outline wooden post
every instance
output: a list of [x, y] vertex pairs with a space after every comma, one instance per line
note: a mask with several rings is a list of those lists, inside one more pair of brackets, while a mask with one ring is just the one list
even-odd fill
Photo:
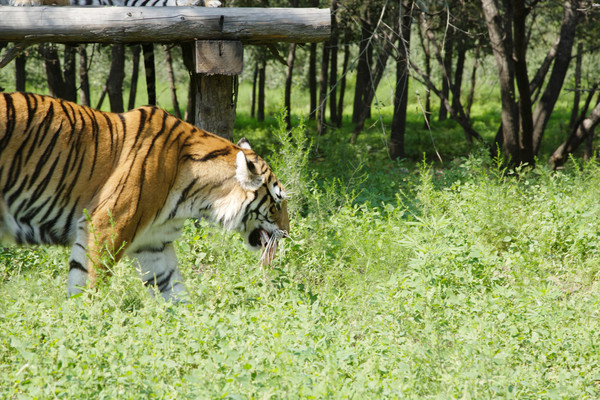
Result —
[[242, 71], [243, 63], [243, 47], [241, 41], [232, 41], [220, 40], [216, 41], [202, 40], [196, 42], [196, 73], [192, 74], [192, 78], [195, 83], [196, 97], [195, 124], [200, 128], [231, 140], [233, 139], [233, 129], [237, 99], [237, 80]]

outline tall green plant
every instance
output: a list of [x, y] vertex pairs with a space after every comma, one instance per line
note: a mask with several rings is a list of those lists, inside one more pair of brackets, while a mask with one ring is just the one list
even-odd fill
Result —
[[297, 126], [288, 131], [285, 122], [286, 111], [283, 110], [275, 116], [278, 123], [274, 132], [275, 140], [278, 142], [279, 146], [270, 162], [277, 177], [283, 182], [289, 197], [289, 211], [292, 217], [304, 208], [310, 195], [310, 191], [313, 179], [307, 168], [312, 146], [312, 142], [307, 136], [304, 120], [300, 120]]

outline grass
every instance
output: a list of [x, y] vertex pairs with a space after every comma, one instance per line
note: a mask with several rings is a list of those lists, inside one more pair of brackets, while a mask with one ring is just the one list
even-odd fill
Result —
[[334, 135], [319, 139], [320, 151], [313, 150], [307, 165], [300, 130], [289, 139], [275, 124], [242, 132], [266, 151], [267, 157], [293, 191], [292, 240], [284, 244], [272, 268], [260, 269], [257, 255], [247, 252], [239, 237], [207, 226], [188, 224], [177, 248], [191, 303], [174, 307], [149, 297], [128, 261], [119, 263], [108, 283], [75, 299], [65, 299], [68, 250], [59, 248], [8, 248], [0, 251], [0, 398], [218, 398], [241, 399], [287, 398], [559, 398], [596, 398], [600, 396], [599, 313], [600, 232], [599, 227], [600, 167], [593, 163], [554, 173], [541, 166], [516, 176], [482, 154], [450, 161], [443, 167], [406, 161], [392, 162], [376, 146], [381, 134], [365, 133], [354, 147]]
[[[187, 224], [176, 249], [190, 295], [190, 304], [172, 306], [151, 298], [127, 259], [116, 266], [109, 281], [77, 298], [66, 299], [68, 249], [54, 247], [0, 248], [0, 398], [20, 398], [327, 399], [435, 398], [590, 399], [600, 398], [599, 315], [600, 233], [600, 165], [571, 162], [564, 171], [552, 172], [542, 162], [533, 170], [507, 171], [481, 148], [467, 149], [462, 131], [451, 121], [434, 124], [431, 131], [425, 130], [414, 97], [411, 101], [407, 138], [407, 159], [390, 161], [384, 148], [391, 120], [389, 109], [382, 107], [384, 134], [378, 121], [372, 120], [356, 145], [349, 145], [350, 124], [317, 138], [311, 121], [287, 135], [274, 115], [282, 99], [277, 88], [270, 88], [267, 122], [259, 125], [248, 116], [249, 85], [242, 83], [235, 137], [247, 136], [260, 154], [265, 156], [292, 194], [291, 241], [284, 242], [272, 267], [260, 268], [257, 254], [249, 253], [238, 236], [206, 225]], [[493, 138], [500, 114], [493, 102], [477, 102], [473, 110], [476, 128], [488, 139]], [[562, 140], [568, 105], [561, 104], [549, 126], [542, 151], [546, 156]], [[433, 144], [440, 150], [443, 162], [428, 163], [420, 160], [436, 160]], [[300, 97], [295, 109], [305, 113], [306, 98]]]

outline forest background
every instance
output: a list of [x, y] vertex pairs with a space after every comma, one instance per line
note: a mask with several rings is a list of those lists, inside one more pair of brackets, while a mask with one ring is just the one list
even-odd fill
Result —
[[[68, 248], [0, 248], [0, 397], [193, 398], [599, 398], [600, 288], [600, 174], [593, 137], [600, 115], [598, 91], [599, 4], [588, 1], [404, 1], [263, 3], [259, 6], [331, 7], [333, 17], [331, 41], [321, 45], [277, 45], [278, 58], [270, 48], [246, 46], [244, 75], [240, 76], [235, 138], [247, 136], [290, 191], [291, 240], [284, 243], [272, 268], [260, 269], [256, 256], [246, 251], [239, 238], [201, 223], [188, 225], [176, 249], [190, 296], [190, 304], [173, 307], [150, 298], [127, 260], [114, 267], [112, 280], [76, 299], [65, 299]], [[0, 87], [51, 94], [110, 111], [151, 103], [142, 67], [144, 51], [136, 46], [46, 45], [31, 48], [0, 72]], [[188, 81], [179, 46], [154, 45], [157, 104], [186, 119]], [[226, 2], [225, 6], [247, 6], [242, 2]]]

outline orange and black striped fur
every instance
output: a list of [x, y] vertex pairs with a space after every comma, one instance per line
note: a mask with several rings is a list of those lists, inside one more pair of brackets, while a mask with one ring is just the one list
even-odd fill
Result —
[[267, 164], [251, 150], [247, 140], [242, 139], [237, 145], [193, 126], [156, 107], [143, 107], [121, 114], [103, 112], [46, 96], [22, 93], [0, 94], [0, 242], [13, 241], [19, 244], [56, 244], [73, 246], [69, 264], [68, 291], [71, 296], [87, 285], [93, 285], [101, 251], [108, 245], [117, 261], [124, 255], [133, 258], [144, 282], [149, 286], [156, 285], [166, 299], [175, 298], [184, 289], [172, 242], [180, 235], [185, 218], [200, 217], [219, 223], [226, 228], [240, 231], [251, 249], [265, 248], [268, 242], [287, 236], [289, 226], [285, 192]]

